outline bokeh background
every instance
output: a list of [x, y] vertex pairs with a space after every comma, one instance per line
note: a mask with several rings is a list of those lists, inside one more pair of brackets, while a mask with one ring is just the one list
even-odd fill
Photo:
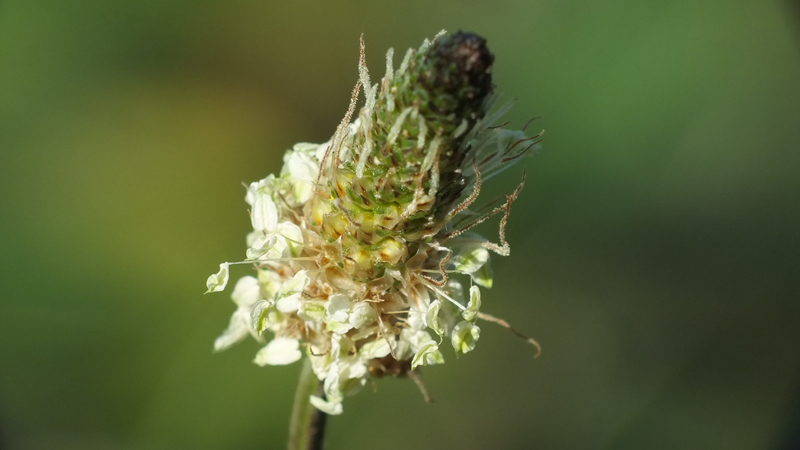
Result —
[[[329, 449], [800, 449], [800, 57], [800, 6], [776, 1], [450, 1], [356, 2], [4, 0], [0, 6], [0, 449], [281, 449], [284, 445], [298, 366], [259, 368], [250, 362], [258, 346], [251, 340], [221, 354], [212, 354], [212, 342], [225, 326], [234, 307], [227, 294], [203, 295], [205, 279], [221, 262], [241, 259], [249, 223], [242, 184], [279, 170], [283, 152], [297, 141], [327, 141], [344, 112], [357, 75], [358, 37], [365, 33], [368, 63], [376, 77], [383, 75], [385, 51], [392, 45], [399, 54], [442, 29], [474, 31], [486, 37], [496, 56], [496, 84], [516, 105], [506, 118], [517, 126], [541, 114], [531, 128], [546, 130], [542, 152], [525, 162], [529, 182], [513, 211], [508, 232], [512, 255], [494, 260], [496, 286], [484, 295], [484, 308], [537, 338], [545, 350], [535, 361], [530, 347], [503, 329], [486, 324], [475, 352], [422, 373], [436, 404], [427, 405], [411, 381], [388, 379], [345, 402], [345, 414], [329, 420]], [[484, 199], [512, 190], [522, 166], [488, 187]]]

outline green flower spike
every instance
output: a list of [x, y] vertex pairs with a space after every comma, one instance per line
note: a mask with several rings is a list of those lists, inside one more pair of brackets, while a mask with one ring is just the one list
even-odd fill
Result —
[[[486, 288], [491, 287], [490, 251], [506, 256], [511, 251], [504, 234], [512, 203], [518, 198], [524, 182], [501, 202], [490, 202], [488, 207], [473, 209], [483, 183], [510, 167], [537, 145], [535, 138], [494, 124], [510, 105], [489, 113], [495, 101], [492, 71], [494, 59], [481, 36], [463, 32], [447, 35], [442, 32], [431, 42], [426, 40], [418, 50], [408, 49], [396, 71], [391, 48], [387, 54], [385, 76], [374, 85], [366, 66], [362, 39], [358, 79], [347, 113], [330, 140], [322, 144], [299, 143], [286, 153], [282, 172], [249, 185], [245, 200], [249, 204], [253, 230], [247, 237], [246, 262], [257, 272], [238, 281], [232, 297], [237, 306], [229, 327], [214, 345], [220, 351], [250, 335], [259, 340], [266, 334], [275, 335], [254, 357], [257, 365], [286, 365], [306, 356], [325, 393], [310, 396], [312, 406], [329, 414], [341, 414], [343, 397], [358, 392], [370, 378], [410, 375], [416, 382], [418, 366], [445, 363], [439, 345], [448, 337], [458, 356], [473, 350], [480, 334], [477, 318], [506, 323], [482, 313], [479, 287], [470, 286], [468, 303], [463, 300], [463, 286], [452, 274]], [[467, 230], [495, 215], [501, 215], [498, 244]], [[206, 282], [209, 293], [223, 290], [228, 280], [228, 262]], [[366, 100], [356, 115], [356, 103], [362, 91]]]

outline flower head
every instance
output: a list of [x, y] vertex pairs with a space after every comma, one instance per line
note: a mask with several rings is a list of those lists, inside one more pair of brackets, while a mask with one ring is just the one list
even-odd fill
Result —
[[[462, 32], [449, 35], [442, 33], [416, 50], [408, 49], [398, 70], [393, 69], [393, 49], [387, 53], [385, 77], [373, 85], [364, 62], [364, 47], [362, 42], [358, 82], [347, 114], [330, 140], [322, 144], [299, 143], [286, 153], [282, 172], [251, 184], [246, 193], [253, 229], [247, 237], [246, 263], [255, 267], [256, 275], [238, 279], [232, 297], [237, 306], [227, 330], [215, 341], [215, 349], [222, 350], [250, 335], [263, 343], [265, 335], [274, 336], [256, 355], [254, 362], [260, 365], [289, 364], [307, 355], [324, 387], [325, 398], [311, 397], [312, 405], [330, 414], [341, 414], [343, 397], [357, 392], [372, 377], [410, 374], [420, 366], [444, 363], [443, 344], [448, 338], [457, 356], [473, 350], [481, 334], [476, 320], [480, 318], [508, 325], [481, 312], [481, 287], [492, 287], [489, 251], [506, 256], [511, 251], [503, 233], [512, 203], [519, 194], [523, 183], [501, 203], [482, 209], [472, 210], [484, 181], [508, 168], [537, 144], [523, 132], [492, 125], [508, 106], [488, 115], [494, 101], [491, 71], [494, 58], [481, 37]], [[494, 215], [501, 215], [499, 243], [495, 243], [467, 230]], [[209, 293], [225, 289], [231, 263], [225, 263], [207, 282]], [[352, 118], [360, 90], [366, 99], [356, 118]], [[468, 299], [456, 274], [469, 282]]]

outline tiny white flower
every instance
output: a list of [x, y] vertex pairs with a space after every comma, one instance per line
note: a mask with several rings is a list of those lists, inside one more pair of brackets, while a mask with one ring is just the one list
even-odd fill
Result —
[[259, 337], [265, 330], [276, 324], [280, 321], [280, 313], [275, 309], [273, 301], [264, 300], [260, 300], [252, 306], [251, 317], [251, 325]]
[[455, 350], [457, 355], [460, 355], [472, 351], [475, 347], [476, 343], [480, 336], [480, 327], [470, 322], [464, 321], [456, 325], [451, 336], [451, 342]]
[[228, 282], [229, 278], [229, 263], [223, 263], [219, 265], [220, 269], [219, 272], [208, 277], [207, 282], [207, 289], [206, 293], [217, 292], [224, 290]]
[[247, 307], [254, 305], [260, 299], [260, 286], [258, 280], [252, 276], [244, 276], [238, 280], [231, 295], [232, 299], [237, 305]]
[[254, 230], [263, 232], [268, 234], [274, 232], [278, 224], [278, 210], [268, 190], [264, 187], [260, 187], [253, 193], [253, 201], [251, 213], [251, 221]]
[[317, 179], [319, 171], [319, 166], [306, 152], [300, 151], [291, 151], [284, 165], [288, 170], [289, 174], [288, 178], [292, 186], [292, 194], [295, 200], [299, 204], [304, 204], [314, 195], [314, 185]]
[[303, 320], [315, 322], [323, 321], [326, 315], [325, 302], [310, 300], [302, 302], [301, 306], [298, 312], [298, 314]]
[[302, 252], [303, 246], [303, 233], [299, 226], [293, 223], [287, 221], [279, 223], [276, 232], [281, 239], [282, 237], [281, 250], [278, 257], [284, 257], [297, 256]]
[[272, 234], [261, 234], [261, 232], [253, 232], [258, 234], [251, 244], [250, 248], [247, 249], [246, 254], [247, 260], [256, 260], [268, 254], [272, 250], [276, 243], [277, 237]]
[[488, 250], [477, 244], [471, 244], [467, 245], [464, 245], [453, 258], [452, 262], [456, 270], [465, 274], [471, 274], [477, 271], [489, 261], [490, 256]]
[[258, 279], [262, 286], [265, 299], [273, 299], [283, 283], [283, 278], [276, 272], [272, 270], [262, 270], [258, 272]]
[[377, 319], [377, 315], [373, 307], [367, 302], [360, 302], [354, 306], [352, 311], [349, 316], [349, 322], [354, 328], [361, 329], [366, 326], [372, 324]]
[[228, 328], [214, 341], [214, 350], [217, 352], [222, 351], [241, 341], [252, 333], [251, 318], [249, 311], [240, 307], [232, 314]]
[[276, 306], [279, 311], [285, 314], [296, 312], [300, 309], [302, 305], [299, 293], [278, 299], [276, 303]]
[[339, 364], [337, 360], [334, 360], [331, 364], [328, 372], [323, 382], [323, 390], [329, 402], [340, 403], [343, 399], [343, 393], [340, 384], [340, 377]]
[[416, 369], [417, 366], [422, 365], [440, 364], [444, 362], [443, 356], [438, 349], [438, 345], [434, 340], [430, 340], [423, 343], [417, 351], [412, 361], [412, 370]]
[[371, 342], [367, 343], [363, 345], [360, 351], [360, 356], [365, 359], [382, 358], [390, 354], [391, 350], [388, 343], [386, 339], [381, 337]]
[[303, 356], [299, 348], [299, 341], [295, 339], [283, 337], [278, 337], [269, 342], [268, 344], [257, 352], [254, 362], [260, 366], [269, 365], [285, 365], [290, 364], [298, 360]]
[[425, 312], [413, 308], [408, 311], [408, 323], [411, 328], [415, 330], [423, 329], [426, 327], [425, 320]]
[[472, 286], [470, 289], [470, 299], [468, 304], [466, 310], [463, 311], [462, 316], [465, 320], [471, 322], [475, 320], [481, 306], [481, 295], [478, 286]]
[[339, 415], [343, 413], [343, 408], [341, 402], [330, 402], [322, 399], [322, 398], [312, 395], [309, 399], [310, 403], [316, 408], [325, 413], [329, 415]]
[[425, 317], [425, 324], [434, 331], [437, 335], [441, 336], [444, 334], [444, 330], [442, 321], [439, 317], [439, 313], [441, 309], [441, 302], [438, 300], [434, 300], [430, 305], [427, 313]]
[[349, 317], [349, 312], [351, 305], [350, 300], [345, 296], [341, 294], [333, 294], [328, 300], [326, 304], [326, 310], [328, 314], [328, 319], [332, 321], [343, 322], [347, 321]]
[[493, 274], [490, 262], [487, 262], [478, 270], [474, 272], [470, 275], [473, 281], [477, 284], [488, 289], [492, 287], [493, 283]]
[[278, 291], [275, 295], [277, 309], [283, 313], [289, 313], [297, 311], [301, 305], [301, 298], [303, 290], [307, 287], [310, 281], [306, 270], [302, 270], [297, 272], [293, 278], [284, 282]]

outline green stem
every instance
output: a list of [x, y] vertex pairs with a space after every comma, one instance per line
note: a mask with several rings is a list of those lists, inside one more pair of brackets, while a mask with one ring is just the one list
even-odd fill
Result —
[[321, 385], [313, 370], [310, 358], [306, 357], [302, 367], [294, 400], [289, 433], [288, 450], [322, 450], [323, 446], [326, 417], [327, 415], [315, 408], [309, 401], [310, 395], [320, 395]]

